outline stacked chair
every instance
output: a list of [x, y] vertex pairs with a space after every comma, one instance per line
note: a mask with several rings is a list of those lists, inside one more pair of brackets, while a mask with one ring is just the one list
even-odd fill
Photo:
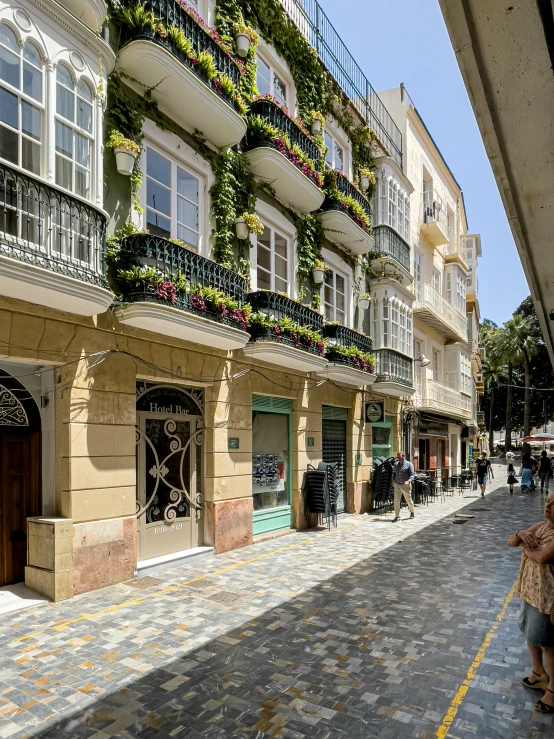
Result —
[[317, 514], [330, 529], [332, 524], [337, 527], [337, 509], [338, 487], [337, 483], [338, 463], [330, 463], [320, 462], [317, 469], [309, 465], [304, 475], [302, 487], [303, 511], [307, 522], [312, 514]]

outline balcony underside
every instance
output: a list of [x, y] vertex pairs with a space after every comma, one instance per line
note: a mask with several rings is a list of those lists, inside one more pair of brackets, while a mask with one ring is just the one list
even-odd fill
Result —
[[418, 410], [430, 412], [450, 418], [466, 420], [471, 418], [471, 411], [462, 409], [458, 407], [430, 399], [424, 398], [420, 398], [416, 401], [415, 405]]
[[324, 193], [312, 180], [305, 175], [290, 161], [276, 149], [264, 146], [252, 149], [245, 154], [253, 174], [261, 182], [270, 186], [280, 201], [303, 213], [307, 213], [316, 210], [322, 205], [324, 198]]
[[436, 247], [446, 244], [448, 241], [448, 235], [438, 221], [429, 221], [431, 222], [421, 224], [421, 233], [431, 246]]
[[467, 333], [449, 323], [442, 314], [441, 314], [429, 304], [425, 303], [415, 303], [413, 309], [414, 316], [420, 319], [435, 329], [449, 340], [467, 342]]
[[415, 388], [396, 381], [392, 378], [383, 380], [377, 378], [374, 387], [375, 392], [381, 393], [385, 395], [396, 397], [404, 397], [413, 395], [415, 392]]
[[244, 349], [244, 354], [253, 359], [264, 361], [283, 368], [305, 372], [318, 372], [324, 368], [328, 363], [326, 359], [311, 353], [281, 343], [270, 341], [255, 341], [247, 345]]
[[212, 143], [219, 148], [233, 146], [242, 139], [246, 131], [246, 124], [243, 118], [192, 71], [183, 64], [167, 50], [154, 42], [142, 39], [129, 42], [118, 54], [118, 69], [141, 83], [141, 87], [135, 86], [142, 95], [143, 91], [142, 86], [152, 90], [152, 97], [158, 102], [160, 109], [178, 123], [190, 130], [198, 130]]
[[[409, 285], [413, 282], [413, 275], [391, 255], [386, 255], [383, 260], [385, 264], [385, 276], [392, 276], [394, 271], [402, 275], [402, 284]], [[377, 277], [381, 277], [381, 258], [371, 259], [371, 272]], [[393, 266], [386, 265], [387, 262], [391, 262]]]
[[354, 222], [350, 216], [342, 210], [331, 209], [322, 212], [319, 216], [327, 238], [334, 243], [356, 255], [363, 255], [374, 249], [374, 239], [370, 235]]
[[106, 312], [112, 302], [113, 298], [112, 292], [103, 287], [85, 282], [58, 271], [54, 271], [0, 254], [0, 295], [27, 301], [32, 303], [83, 316], [91, 316]]
[[96, 33], [101, 29], [107, 14], [106, 3], [102, 0], [60, 0], [61, 3], [87, 26]]
[[344, 365], [331, 362], [322, 370], [317, 372], [318, 376], [331, 380], [337, 383], [354, 387], [359, 387], [375, 383], [375, 374], [371, 374], [365, 371]]
[[228, 351], [243, 348], [250, 338], [248, 334], [240, 329], [199, 316], [169, 305], [145, 302], [128, 303], [118, 308], [117, 313], [118, 319], [121, 323], [204, 346]]

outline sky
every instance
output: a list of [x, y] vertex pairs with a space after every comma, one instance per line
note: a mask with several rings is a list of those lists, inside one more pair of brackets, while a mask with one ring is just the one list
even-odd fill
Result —
[[376, 91], [398, 87], [402, 81], [463, 191], [469, 232], [481, 234], [483, 255], [478, 266], [480, 318], [488, 318], [500, 325], [508, 319], [529, 291], [498, 190], [437, 0], [319, 0], [324, 11]]

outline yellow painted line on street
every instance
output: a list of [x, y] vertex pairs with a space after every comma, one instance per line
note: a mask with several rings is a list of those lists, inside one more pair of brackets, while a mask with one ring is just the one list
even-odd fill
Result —
[[445, 739], [457, 713], [464, 699], [480, 665], [491, 642], [495, 632], [500, 624], [515, 593], [517, 588], [517, 580], [513, 585], [495, 619], [493, 624], [485, 637], [475, 658], [467, 672], [466, 677], [460, 686], [455, 696], [436, 733], [436, 739]]
[[[42, 630], [36, 631], [24, 636], [11, 640], [11, 644], [28, 640], [44, 634], [49, 630], [60, 631], [71, 625], [138, 604], [146, 600], [175, 591], [189, 585], [224, 573], [273, 556], [317, 541], [314, 537], [300, 542], [276, 549], [249, 559], [240, 561], [236, 563], [199, 577], [194, 578], [185, 582], [169, 586], [163, 589], [107, 607], [96, 612], [86, 614], [74, 619], [65, 621], [49, 626]], [[337, 528], [322, 535], [327, 536], [360, 526], [368, 520], [364, 515], [363, 521], [341, 528]]]

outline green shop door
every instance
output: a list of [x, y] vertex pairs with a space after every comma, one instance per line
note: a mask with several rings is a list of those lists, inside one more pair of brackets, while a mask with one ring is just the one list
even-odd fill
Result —
[[253, 416], [252, 421], [252, 453], [253, 535], [261, 534], [291, 526], [291, 492], [292, 476], [291, 453], [292, 444], [291, 429], [292, 401], [268, 396], [254, 395], [252, 401]]

